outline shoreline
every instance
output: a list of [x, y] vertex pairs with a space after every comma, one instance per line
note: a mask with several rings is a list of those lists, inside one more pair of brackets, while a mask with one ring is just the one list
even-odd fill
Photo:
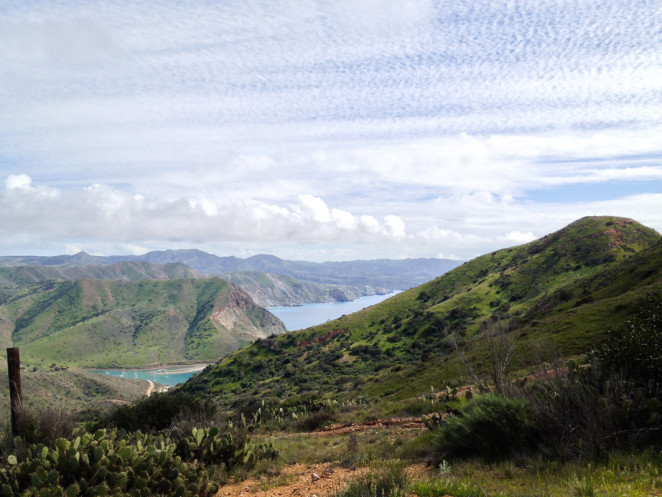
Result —
[[163, 375], [176, 374], [195, 373], [201, 371], [209, 365], [209, 363], [195, 363], [197, 364], [183, 365], [163, 365], [148, 367], [112, 367], [98, 368], [100, 367], [92, 368], [80, 368], [86, 370], [95, 372], [100, 371], [114, 371], [137, 372], [149, 372], [155, 375]]

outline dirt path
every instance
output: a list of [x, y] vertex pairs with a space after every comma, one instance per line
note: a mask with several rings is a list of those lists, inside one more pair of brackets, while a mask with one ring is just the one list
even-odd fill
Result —
[[[332, 496], [352, 479], [357, 477], [366, 472], [367, 468], [350, 469], [335, 467], [331, 464], [320, 464], [312, 465], [296, 464], [283, 469], [279, 476], [265, 477], [261, 480], [251, 479], [222, 487], [215, 497], [236, 497], [240, 496], [261, 497], [288, 497], [292, 496], [309, 497], [313, 495], [320, 497]], [[313, 479], [313, 474], [319, 476], [318, 480]]]
[[406, 429], [420, 429], [424, 427], [422, 417], [402, 417], [398, 418], [380, 419], [368, 421], [363, 423], [354, 423], [338, 425], [333, 425], [310, 434], [311, 436], [324, 437], [341, 434], [347, 434], [353, 432], [380, 429], [387, 427], [398, 427]]
[[[217, 492], [216, 497], [334, 497], [353, 480], [375, 469], [363, 467], [351, 469], [340, 467], [333, 463], [315, 464], [309, 464], [297, 463], [284, 468], [276, 475], [264, 476], [226, 485]], [[310, 437], [326, 437], [334, 435], [348, 435], [354, 432], [361, 432], [369, 430], [386, 430], [390, 433], [393, 428], [405, 430], [420, 430], [425, 428], [421, 417], [404, 417], [400, 418], [372, 420], [367, 422], [336, 425], [331, 426], [320, 431], [309, 433]], [[428, 473], [429, 469], [422, 463], [410, 466], [407, 471], [412, 479], [417, 479]], [[280, 434], [286, 437], [290, 434]]]
[[[311, 465], [297, 464], [284, 468], [279, 476], [265, 477], [260, 480], [251, 479], [222, 487], [215, 497], [313, 497], [333, 497], [353, 480], [369, 472], [371, 468], [364, 468], [350, 469], [337, 467], [329, 463]], [[410, 478], [417, 479], [427, 475], [429, 471], [423, 463], [410, 466], [407, 471]], [[312, 478], [313, 474], [318, 475], [319, 479]]]
[[149, 397], [152, 393], [153, 392], [155, 387], [154, 382], [150, 380], [146, 380], [149, 384], [148, 388], [146, 392], [146, 396]]

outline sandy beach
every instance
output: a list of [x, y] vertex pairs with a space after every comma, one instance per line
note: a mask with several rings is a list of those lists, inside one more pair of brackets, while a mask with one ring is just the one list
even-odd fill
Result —
[[[169, 374], [192, 373], [202, 371], [209, 364], [192, 364], [194, 365], [171, 366], [163, 366], [153, 372], [155, 375], [164, 374]], [[144, 371], [151, 371], [156, 368], [150, 368], [148, 369], [144, 369]]]
[[210, 364], [204, 363], [195, 363], [197, 364], [173, 365], [164, 364], [160, 365], [153, 365], [146, 367], [134, 367], [130, 366], [124, 367], [89, 368], [82, 368], [86, 369], [99, 371], [103, 370], [108, 371], [125, 371], [127, 372], [132, 371], [149, 372], [156, 375], [193, 373], [201, 371]]

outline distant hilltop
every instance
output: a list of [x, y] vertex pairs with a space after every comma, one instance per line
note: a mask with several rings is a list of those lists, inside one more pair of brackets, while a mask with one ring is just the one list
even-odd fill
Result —
[[[83, 252], [73, 255], [43, 256], [0, 256], [0, 267], [27, 267], [58, 268], [51, 278], [72, 280], [83, 278], [115, 279], [108, 270], [100, 269], [74, 272], [72, 268], [88, 268], [114, 265], [116, 273], [124, 271], [119, 264], [133, 263], [132, 272], [176, 272], [188, 278], [199, 276], [217, 276], [234, 282], [243, 288], [261, 305], [273, 305], [350, 300], [366, 295], [381, 294], [410, 288], [431, 280], [460, 265], [461, 261], [433, 258], [364, 260], [322, 263], [284, 260], [272, 255], [258, 255], [243, 259], [232, 256], [222, 257], [194, 249], [154, 251], [143, 255], [95, 256]], [[135, 263], [147, 263], [165, 265], [163, 269], [140, 267]], [[32, 273], [43, 273], [45, 278], [45, 270], [31, 269]], [[180, 266], [167, 266], [175, 264], [186, 265], [186, 270]], [[138, 279], [131, 276], [125, 279]]]

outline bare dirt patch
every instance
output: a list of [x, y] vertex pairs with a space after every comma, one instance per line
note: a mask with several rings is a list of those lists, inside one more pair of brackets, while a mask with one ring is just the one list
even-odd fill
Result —
[[[216, 497], [233, 497], [237, 496], [264, 497], [278, 497], [293, 496], [310, 497], [314, 495], [318, 497], [325, 497], [333, 495], [340, 490], [353, 479], [367, 472], [368, 468], [351, 469], [336, 467], [332, 464], [316, 464], [312, 465], [297, 464], [284, 468], [278, 476], [271, 476], [260, 479], [250, 479], [240, 482], [227, 485], [221, 488]], [[318, 475], [319, 479], [314, 481], [312, 474]]]
[[[251, 497], [288, 497], [292, 496], [303, 497], [327, 497], [335, 495], [346, 487], [351, 481], [375, 469], [365, 467], [349, 469], [336, 466], [329, 463], [312, 465], [298, 464], [292, 465], [283, 469], [279, 476], [264, 477], [260, 479], [251, 479], [222, 487], [215, 497], [234, 497], [238, 496]], [[407, 474], [412, 481], [429, 476], [429, 469], [423, 464], [415, 464], [407, 468]], [[312, 478], [313, 474], [317, 475], [320, 479]]]
[[421, 417], [402, 417], [400, 418], [379, 419], [363, 422], [365, 423], [354, 423], [338, 425], [333, 425], [322, 429], [316, 432], [311, 433], [311, 436], [323, 437], [341, 434], [347, 434], [358, 431], [377, 430], [387, 427], [397, 427], [405, 429], [420, 429], [425, 426]]

